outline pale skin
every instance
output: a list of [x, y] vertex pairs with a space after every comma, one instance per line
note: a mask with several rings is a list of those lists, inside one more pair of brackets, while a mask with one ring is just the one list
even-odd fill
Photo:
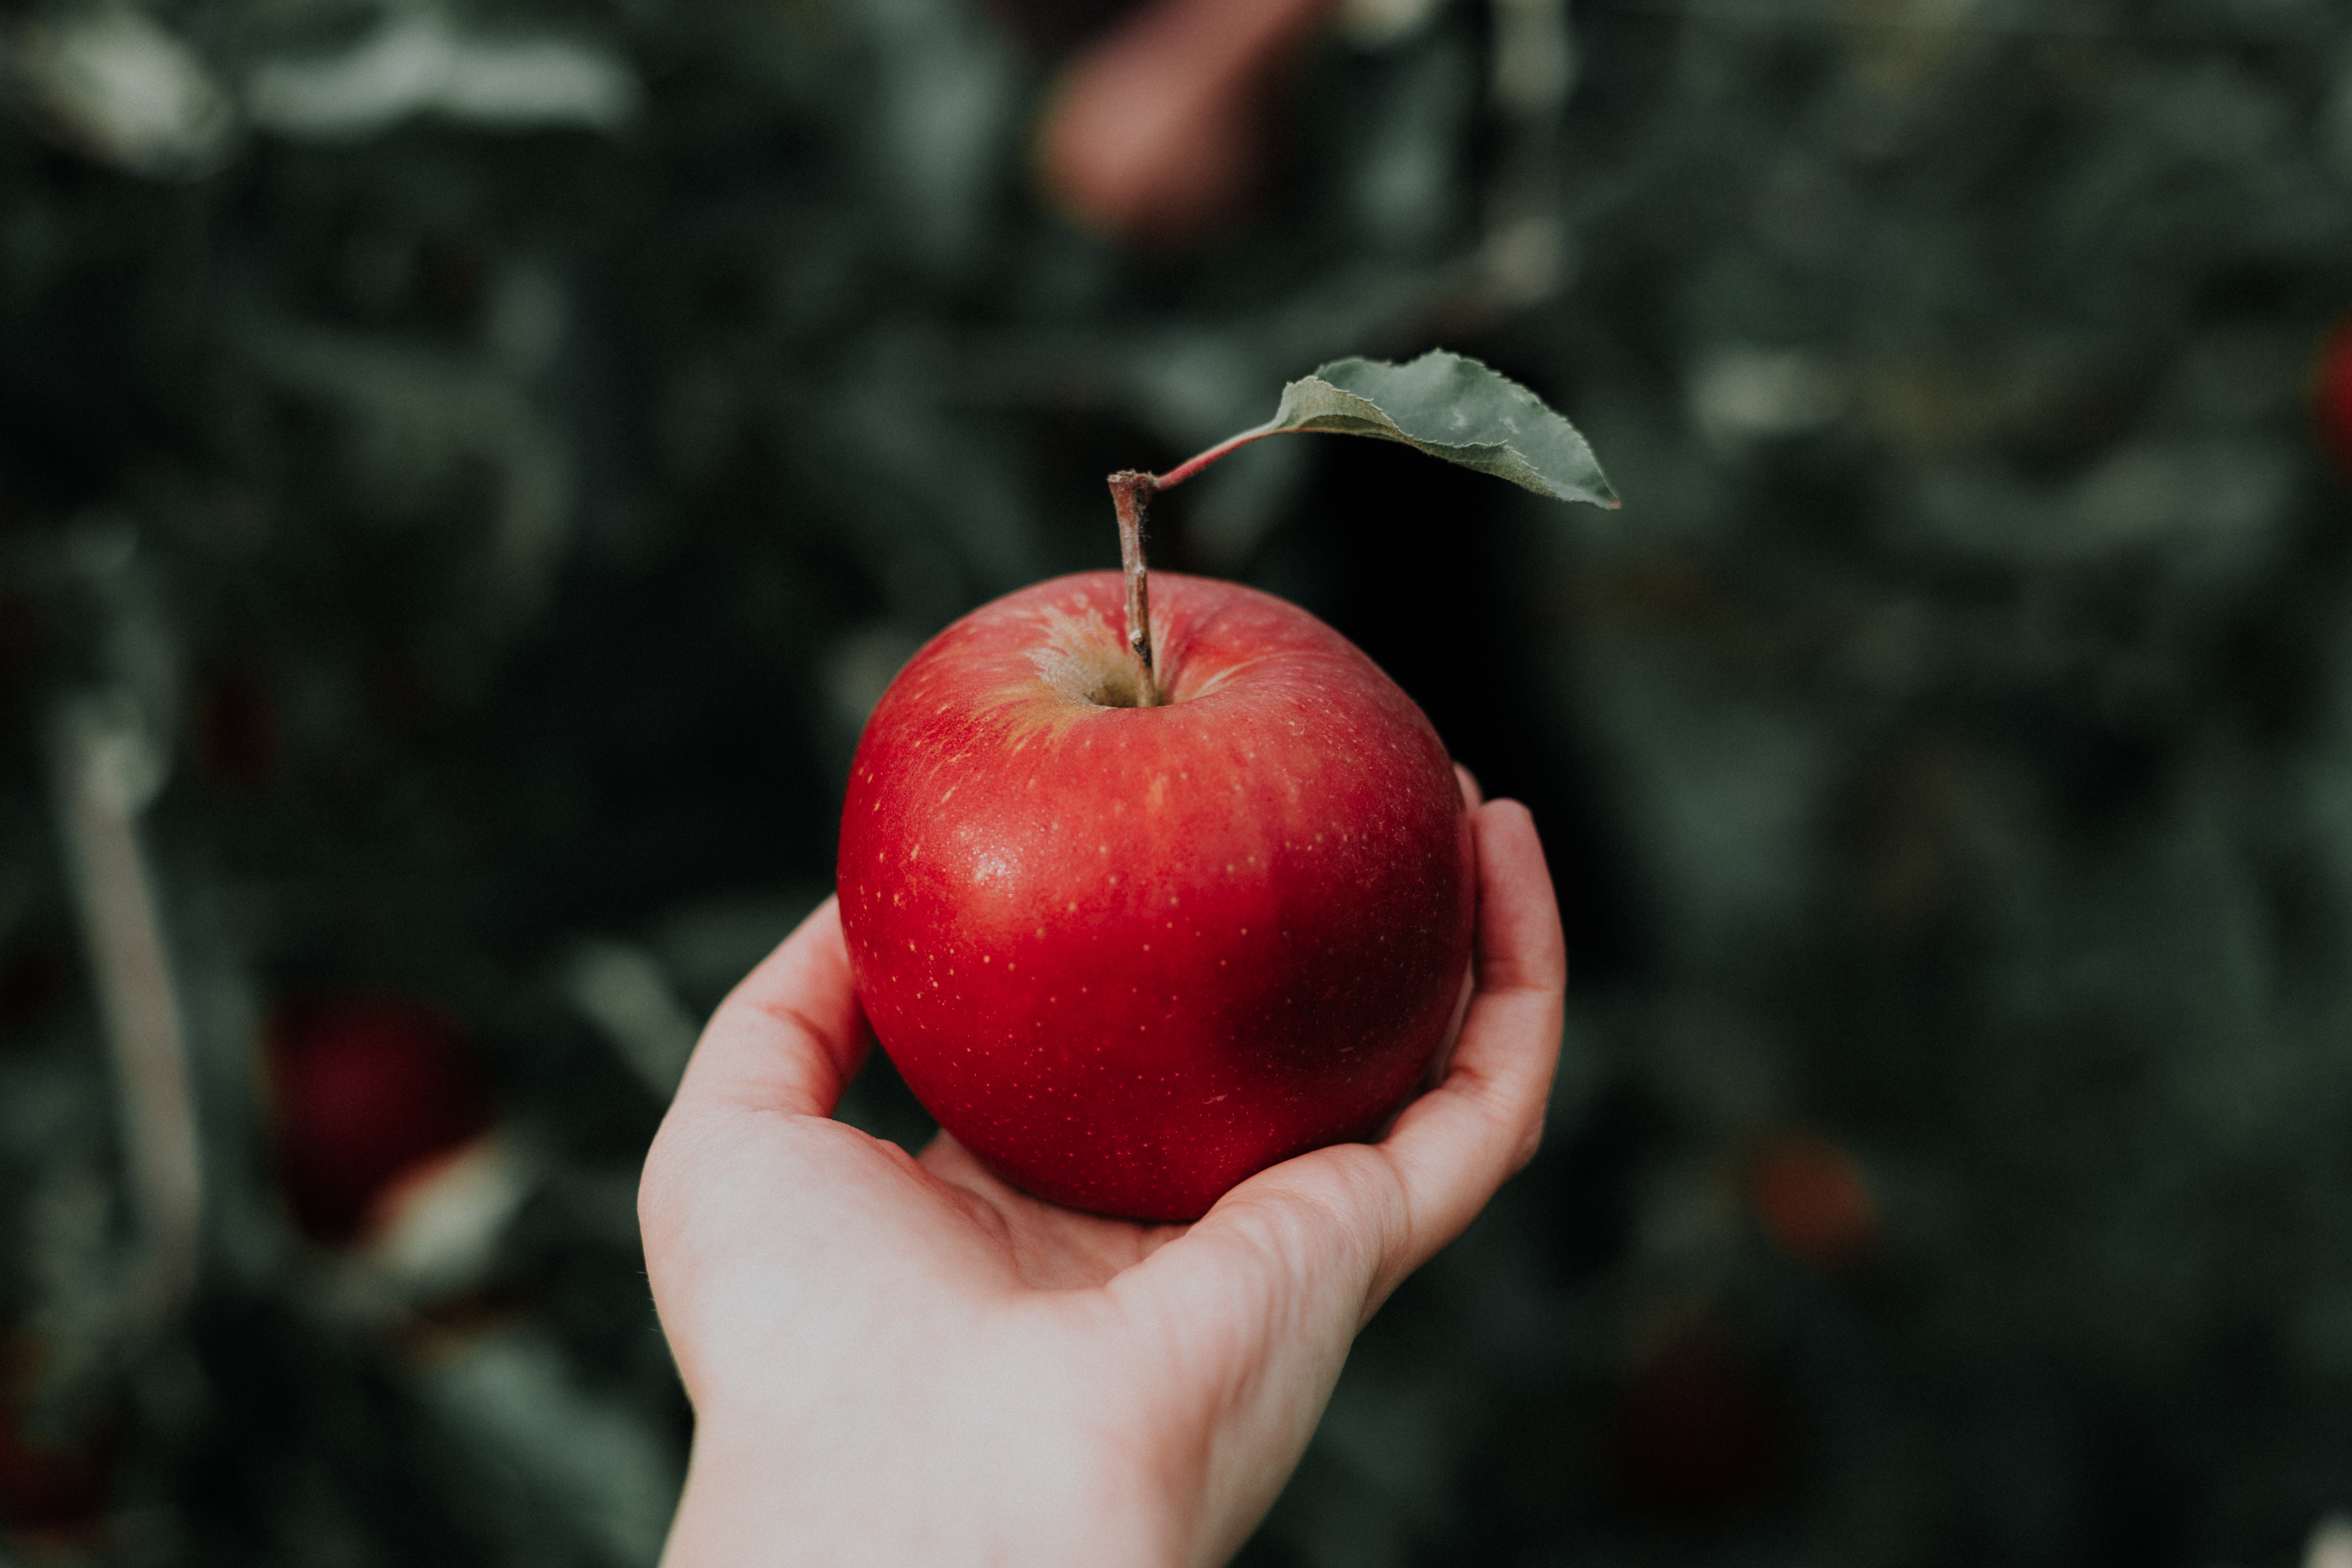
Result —
[[1242, 1184], [1192, 1226], [1126, 1223], [1049, 1205], [1000, 1183], [944, 1133], [917, 1156], [828, 1118], [869, 1047], [830, 900], [740, 985], [712, 1018], [645, 1167], [639, 1208], [653, 1295], [698, 1420], [689, 1477], [664, 1560], [672, 1568], [859, 1564], [1207, 1565], [1228, 1560], [1265, 1513], [1305, 1448], [1357, 1333], [1401, 1281], [1454, 1239], [1538, 1147], [1561, 1034], [1566, 959], [1553, 889], [1530, 816], [1516, 802], [1482, 803], [1467, 773], [1480, 893], [1473, 992], [1444, 1073], [1377, 1143], [1334, 1146], [1284, 1163]]

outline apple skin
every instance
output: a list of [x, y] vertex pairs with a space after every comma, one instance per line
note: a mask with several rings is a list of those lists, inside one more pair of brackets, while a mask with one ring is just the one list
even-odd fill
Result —
[[902, 669], [866, 726], [846, 791], [838, 872], [841, 913], [856, 992], [877, 1037], [920, 1102], [974, 1155], [1013, 1184], [1055, 1203], [1129, 1218], [1189, 1221], [1255, 1171], [1316, 1147], [1374, 1136], [1420, 1082], [1453, 1021], [1470, 963], [1475, 889], [1469, 822], [1445, 748], [1415, 704], [1361, 652], [1305, 610], [1241, 585], [1156, 572], [1150, 582], [1161, 706], [1109, 706], [1129, 688], [1121, 576], [1108, 571], [1051, 580], [985, 605], [942, 631]]

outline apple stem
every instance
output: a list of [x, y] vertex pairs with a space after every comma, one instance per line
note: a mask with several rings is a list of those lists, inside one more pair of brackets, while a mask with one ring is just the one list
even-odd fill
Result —
[[1150, 497], [1185, 480], [1236, 449], [1270, 435], [1289, 433], [1268, 425], [1242, 432], [1205, 450], [1161, 476], [1128, 468], [1108, 477], [1118, 520], [1122, 561], [1127, 588], [1127, 643], [1136, 662], [1139, 679], [1138, 706], [1149, 707], [1161, 704], [1148, 611], [1148, 574], [1144, 549], [1144, 525]]
[[1165, 473], [1153, 478], [1155, 489], [1171, 489], [1242, 447], [1273, 435], [1294, 433], [1261, 426], [1240, 433], [1215, 445]]
[[1153, 707], [1160, 703], [1149, 618], [1147, 569], [1144, 548], [1144, 522], [1149, 499], [1163, 483], [1149, 473], [1129, 469], [1109, 475], [1108, 482], [1118, 521], [1122, 562], [1127, 589], [1127, 642], [1138, 666], [1138, 707]]

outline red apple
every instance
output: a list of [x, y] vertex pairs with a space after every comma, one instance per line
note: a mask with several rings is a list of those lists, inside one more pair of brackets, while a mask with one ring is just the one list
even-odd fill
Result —
[[[63, 1557], [75, 1546], [93, 1543], [102, 1528], [111, 1489], [112, 1474], [127, 1431], [121, 1408], [110, 1405], [66, 1431], [37, 1430], [27, 1420], [26, 1399], [53, 1352], [35, 1335], [19, 1331], [0, 1335], [0, 1532], [16, 1532], [30, 1554], [47, 1551]], [[8, 1560], [5, 1549], [0, 1547], [0, 1563]]]
[[1770, 1139], [1757, 1152], [1750, 1173], [1751, 1198], [1762, 1228], [1785, 1252], [1818, 1267], [1835, 1269], [1853, 1264], [1868, 1253], [1878, 1239], [1882, 1220], [1866, 1175], [1853, 1155], [1828, 1138], [1788, 1132]]
[[95, 1532], [102, 1522], [110, 1491], [114, 1450], [120, 1447], [119, 1432], [110, 1426], [72, 1440], [44, 1440], [26, 1436], [15, 1424], [0, 1415], [0, 1527], [50, 1538], [61, 1544]]
[[1710, 1325], [1688, 1327], [1653, 1350], [1620, 1389], [1604, 1432], [1605, 1458], [1624, 1500], [1654, 1521], [1681, 1525], [1723, 1524], [1769, 1506], [1792, 1478], [1793, 1437], [1782, 1393], [1726, 1334]]
[[1160, 705], [1133, 706], [1138, 681], [1122, 637], [1124, 588], [1118, 573], [1091, 573], [1037, 584], [972, 612], [919, 651], [877, 706], [855, 757], [845, 801], [837, 883], [856, 988], [877, 1035], [911, 1089], [944, 1128], [1008, 1181], [1053, 1202], [1139, 1219], [1191, 1220], [1247, 1175], [1305, 1150], [1373, 1135], [1421, 1080], [1454, 1016], [1469, 963], [1475, 893], [1468, 822], [1445, 749], [1416, 705], [1361, 652], [1303, 609], [1234, 584], [1154, 573], [1150, 617]]
[[2310, 397], [2313, 426], [2321, 450], [2343, 476], [2352, 479], [2352, 313], [2338, 321], [2323, 342], [2311, 374]]
[[280, 1178], [298, 1223], [312, 1238], [331, 1243], [350, 1242], [365, 1230], [381, 1197], [404, 1176], [467, 1142], [489, 1126], [492, 1108], [480, 1072], [457, 1024], [432, 1005], [406, 996], [357, 993], [308, 998], [280, 1006], [270, 1021], [268, 1063]]

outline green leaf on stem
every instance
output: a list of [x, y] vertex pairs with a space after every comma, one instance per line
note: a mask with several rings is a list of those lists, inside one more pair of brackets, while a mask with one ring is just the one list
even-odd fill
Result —
[[1356, 358], [1335, 361], [1286, 385], [1275, 417], [1246, 437], [1310, 431], [1344, 433], [1395, 441], [1559, 500], [1614, 508], [1621, 504], [1581, 433], [1529, 391], [1476, 361], [1433, 350], [1402, 365]]

